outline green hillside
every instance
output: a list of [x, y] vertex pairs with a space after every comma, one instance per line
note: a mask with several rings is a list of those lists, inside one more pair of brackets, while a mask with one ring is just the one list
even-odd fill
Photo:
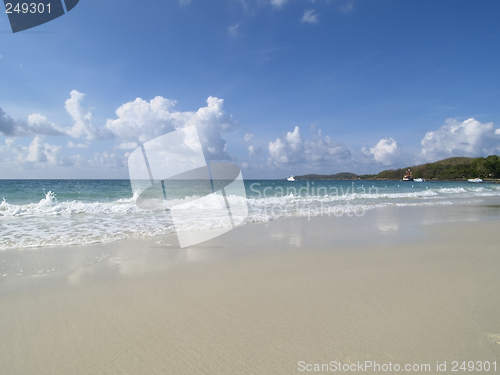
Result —
[[426, 180], [451, 180], [475, 178], [478, 177], [496, 179], [500, 178], [500, 157], [495, 155], [491, 155], [485, 158], [481, 157], [477, 158], [457, 157], [450, 158], [431, 163], [394, 170], [385, 170], [374, 176], [367, 177], [371, 179], [389, 179], [394, 180], [401, 179], [408, 168], [412, 169], [414, 178], [422, 178]]
[[375, 175], [359, 175], [349, 172], [345, 172], [329, 175], [323, 175], [311, 174], [295, 177], [296, 180], [354, 180], [358, 179], [381, 180], [401, 180], [408, 168], [412, 169], [414, 178], [422, 178], [426, 180], [460, 180], [479, 177], [483, 179], [500, 179], [500, 157], [496, 155], [491, 155], [485, 158], [481, 157], [477, 158], [458, 157], [454, 157], [431, 163], [398, 169], [385, 170]]

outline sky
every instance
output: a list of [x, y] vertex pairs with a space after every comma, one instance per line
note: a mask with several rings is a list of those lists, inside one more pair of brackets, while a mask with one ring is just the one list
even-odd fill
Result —
[[500, 1], [483, 1], [319, 0], [153, 0], [145, 2], [122, 0], [81, 0], [72, 11], [48, 23], [13, 35], [6, 13], [0, 13], [0, 178], [128, 178], [129, 153], [145, 142], [181, 127], [196, 125], [207, 161], [228, 161], [239, 165], [245, 179], [276, 178], [312, 173], [329, 174], [348, 171], [361, 174], [431, 162], [453, 156], [477, 157], [500, 153]]

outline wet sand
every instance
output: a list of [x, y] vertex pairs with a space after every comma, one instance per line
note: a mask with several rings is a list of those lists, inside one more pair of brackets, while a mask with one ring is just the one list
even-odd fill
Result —
[[[316, 363], [333, 372], [332, 364], [371, 363], [399, 365], [430, 364], [431, 373], [436, 373], [436, 365], [447, 362], [447, 373], [452, 373], [452, 361], [496, 361], [500, 373], [500, 253], [499, 249], [500, 209], [496, 202], [486, 202], [481, 205], [386, 208], [369, 211], [362, 217], [324, 217], [283, 219], [266, 224], [244, 226], [205, 243], [185, 249], [179, 249], [175, 236], [100, 245], [18, 251], [1, 254], [0, 303], [0, 368], [2, 374], [281, 374], [307, 373]], [[363, 368], [355, 373], [374, 373], [371, 369]]]

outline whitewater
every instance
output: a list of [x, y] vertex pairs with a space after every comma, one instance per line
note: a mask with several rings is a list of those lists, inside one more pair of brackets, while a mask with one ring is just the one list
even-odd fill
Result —
[[[220, 214], [220, 201], [216, 199], [197, 200], [203, 195], [196, 190], [196, 184], [187, 182], [183, 188], [179, 188], [171, 204], [190, 202], [184, 205], [174, 224], [168, 210], [150, 210], [139, 208], [136, 204], [138, 192], [133, 193], [129, 180], [0, 180], [0, 250], [43, 248], [49, 246], [91, 244], [152, 237], [180, 231], [198, 231], [224, 227], [228, 223]], [[286, 217], [302, 216], [311, 217], [320, 215], [331, 216], [360, 216], [368, 214], [370, 210], [393, 206], [438, 205], [448, 205], [480, 202], [487, 197], [500, 197], [500, 184], [491, 183], [473, 184], [466, 182], [434, 181], [425, 182], [377, 181], [358, 180], [354, 181], [327, 181], [245, 180], [246, 197], [227, 195], [229, 205], [246, 204], [248, 208], [248, 216], [243, 224], [268, 222]]]

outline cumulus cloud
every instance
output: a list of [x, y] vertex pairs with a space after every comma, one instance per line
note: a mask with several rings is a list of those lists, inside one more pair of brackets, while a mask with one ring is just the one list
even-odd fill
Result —
[[28, 116], [27, 120], [15, 120], [8, 116], [0, 107], [0, 133], [6, 136], [13, 137], [27, 136], [36, 134], [41, 135], [57, 135], [55, 136], [65, 135], [64, 129], [59, 127], [53, 123], [48, 121], [46, 117], [40, 114], [32, 114]]
[[[9, 155], [8, 160], [15, 164], [31, 162], [29, 163], [47, 163], [55, 165], [62, 164], [58, 159], [58, 154], [61, 149], [61, 146], [52, 145], [43, 141], [43, 136], [39, 135], [36, 135], [28, 146], [15, 145], [15, 138], [6, 138], [5, 145], [0, 148], [1, 152]], [[14, 160], [9, 156], [14, 155]]]
[[[34, 178], [68, 178], [68, 176], [77, 178], [78, 176], [106, 178], [111, 176], [114, 178], [122, 178], [126, 176], [126, 155], [106, 151], [93, 153], [93, 156], [71, 155], [61, 155], [62, 147], [45, 141], [44, 136], [37, 134], [27, 146], [16, 144], [17, 138], [5, 138], [5, 145], [0, 145], [0, 170], [4, 173], [8, 174], [14, 178], [31, 176]], [[86, 145], [69, 142], [69, 148], [82, 148]], [[29, 170], [29, 175], [25, 173]]]
[[108, 133], [122, 142], [119, 147], [123, 149], [132, 148], [134, 141], [138, 145], [164, 134], [184, 126], [196, 126], [207, 160], [219, 160], [230, 159], [226, 149], [226, 142], [221, 138], [221, 133], [231, 131], [237, 128], [237, 124], [233, 121], [232, 117], [224, 112], [223, 108], [224, 100], [211, 96], [207, 100], [207, 106], [200, 108], [195, 112], [190, 111], [186, 112], [177, 111], [173, 108], [177, 102], [158, 96], [148, 102], [140, 98], [122, 105], [116, 111], [117, 118], [107, 120], [105, 128]]
[[259, 147], [259, 148], [254, 145], [249, 145], [248, 147], [249, 157], [253, 157], [251, 156], [258, 154], [263, 150]]
[[326, 136], [322, 137], [321, 130], [314, 132], [310, 140], [304, 140], [300, 130], [300, 126], [296, 126], [292, 132], [287, 132], [283, 138], [278, 138], [273, 142], [269, 142], [268, 150], [270, 155], [269, 162], [271, 165], [278, 166], [288, 164], [301, 164], [306, 163], [310, 165], [337, 165], [347, 161], [352, 161], [352, 152], [343, 144]]
[[176, 102], [165, 98], [158, 96], [148, 102], [140, 98], [138, 98], [131, 102], [125, 103], [116, 110], [117, 119], [107, 119], [105, 127], [113, 136], [119, 139], [127, 141], [135, 141], [143, 143], [173, 130], [177, 127], [182, 125], [188, 120], [189, 116], [183, 113], [171, 111]]
[[[93, 159], [89, 159], [88, 155], [68, 155], [71, 149], [87, 149], [92, 147], [92, 143], [88, 142], [67, 141], [63, 156], [58, 157], [62, 147], [45, 142], [43, 136], [69, 136], [77, 139], [98, 140], [116, 140], [115, 150], [132, 150], [144, 143], [159, 136], [182, 127], [195, 126], [197, 130], [207, 160], [234, 160], [227, 152], [226, 142], [222, 137], [223, 133], [232, 131], [238, 128], [238, 124], [223, 110], [224, 100], [214, 97], [208, 97], [206, 105], [195, 111], [180, 111], [175, 109], [176, 102], [162, 97], [157, 97], [149, 101], [140, 98], [122, 105], [116, 111], [116, 118], [107, 120], [103, 127], [96, 128], [92, 122], [92, 111], [83, 106], [84, 94], [73, 89], [65, 103], [65, 109], [74, 122], [69, 126], [61, 127], [51, 122], [44, 116], [38, 113], [32, 114], [22, 120], [15, 120], [9, 116], [0, 108], [0, 134], [7, 137], [4, 145], [0, 145], [0, 160], [11, 164], [2, 164], [0, 168], [9, 169], [14, 175], [26, 168], [44, 170], [43, 165], [75, 166], [75, 171], [80, 167], [84, 170], [108, 168], [110, 172], [115, 167], [121, 170], [126, 169], [126, 153], [110, 153], [104, 152], [95, 154]], [[15, 139], [22, 136], [35, 136], [29, 145], [16, 145]], [[55, 169], [51, 176], [60, 176], [65, 174], [63, 168], [57, 173]]]
[[248, 142], [254, 138], [254, 134], [250, 133], [246, 133], [244, 136], [244, 141], [247, 142]]
[[42, 135], [56, 135], [58, 136], [65, 135], [65, 132], [63, 128], [58, 126], [54, 123], [49, 121], [46, 117], [40, 114], [32, 114], [28, 116], [27, 123], [28, 127], [27, 128], [27, 132]]
[[131, 150], [135, 149], [139, 146], [137, 142], [123, 142], [117, 147], [120, 149], [127, 150]]
[[420, 157], [426, 161], [432, 161], [448, 157], [459, 156], [469, 156], [474, 157], [500, 153], [500, 129], [495, 129], [494, 124], [490, 122], [484, 124], [472, 118], [461, 122], [455, 119], [447, 119], [444, 125], [435, 131], [428, 132], [421, 142], [422, 148]]
[[369, 149], [363, 148], [362, 152], [372, 157], [375, 162], [381, 163], [385, 165], [390, 165], [395, 163], [399, 157], [401, 152], [401, 148], [399, 144], [391, 137], [387, 137], [382, 139], [373, 147]]
[[26, 120], [14, 120], [9, 116], [0, 107], [0, 133], [7, 136], [12, 136], [16, 137], [34, 135], [40, 135], [63, 136], [68, 135], [74, 138], [81, 138], [94, 139], [103, 138], [99, 130], [92, 125], [92, 114], [90, 110], [82, 108], [81, 103], [85, 95], [75, 90], [71, 90], [70, 97], [65, 103], [65, 108], [72, 118], [74, 123], [72, 127], [61, 127], [50, 121], [44, 116], [38, 113], [29, 115]]
[[81, 93], [76, 90], [72, 90], [70, 93], [70, 98], [66, 100], [65, 105], [66, 111], [70, 114], [75, 124], [69, 129], [67, 130], [67, 134], [75, 138], [84, 137], [88, 139], [95, 139], [102, 138], [98, 130], [92, 124], [92, 114], [90, 109], [84, 109], [81, 105], [85, 94]]
[[19, 127], [13, 119], [5, 113], [1, 107], [0, 108], [0, 132], [4, 135], [9, 136], [13, 136], [17, 132]]
[[307, 23], [314, 24], [318, 23], [318, 19], [317, 15], [314, 10], [305, 10], [303, 15], [301, 19], [300, 18], [301, 23]]
[[33, 140], [29, 146], [27, 150], [27, 155], [26, 153], [25, 161], [36, 162], [46, 162], [47, 160], [47, 156], [44, 151], [45, 151], [45, 147], [44, 149], [42, 142], [41, 144], [41, 137], [37, 135]]

